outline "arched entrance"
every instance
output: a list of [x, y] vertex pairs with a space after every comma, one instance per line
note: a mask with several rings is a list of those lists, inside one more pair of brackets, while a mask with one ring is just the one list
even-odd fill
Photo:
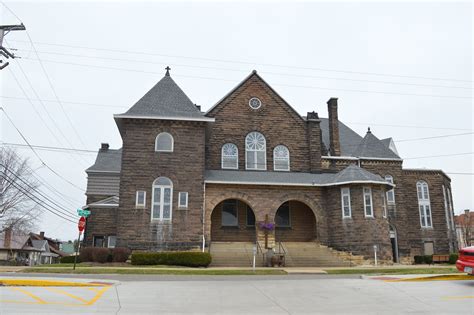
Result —
[[397, 234], [396, 230], [394, 226], [390, 225], [389, 227], [391, 244], [392, 248], [392, 252], [393, 262], [397, 263], [398, 262], [399, 262], [398, 243]]
[[238, 242], [255, 242], [256, 238], [256, 221], [254, 211], [249, 205], [242, 201], [235, 199], [226, 199], [218, 204], [213, 210], [211, 216], [211, 241]]
[[290, 200], [280, 205], [275, 215], [275, 241], [280, 242], [304, 242], [313, 241], [317, 238], [316, 223], [315, 215], [309, 206], [302, 202], [294, 200]]

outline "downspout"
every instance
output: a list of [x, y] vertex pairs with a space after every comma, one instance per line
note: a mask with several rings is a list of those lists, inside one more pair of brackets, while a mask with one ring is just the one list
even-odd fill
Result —
[[202, 238], [202, 252], [205, 252], [205, 211], [207, 210], [205, 210], [206, 186], [205, 182], [203, 180], [203, 198], [202, 217], [202, 233], [203, 231]]

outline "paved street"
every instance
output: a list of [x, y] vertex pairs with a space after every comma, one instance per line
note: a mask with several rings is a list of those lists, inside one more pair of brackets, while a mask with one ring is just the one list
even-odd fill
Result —
[[474, 280], [448, 281], [392, 282], [386, 281], [396, 277], [364, 278], [357, 276], [342, 276], [336, 277], [324, 275], [277, 276], [255, 277], [247, 276], [235, 277], [179, 276], [98, 276], [94, 279], [90, 275], [86, 277], [66, 278], [62, 280], [94, 283], [96, 287], [0, 287], [0, 314], [88, 314], [95, 313], [114, 314], [174, 314], [178, 313], [211, 314], [358, 314], [376, 313], [469, 314], [474, 313]]

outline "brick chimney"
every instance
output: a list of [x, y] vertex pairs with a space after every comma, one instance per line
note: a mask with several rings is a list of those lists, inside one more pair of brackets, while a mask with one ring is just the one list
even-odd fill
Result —
[[329, 126], [330, 149], [331, 156], [341, 156], [340, 147], [339, 133], [338, 116], [338, 109], [337, 98], [332, 97], [328, 100], [327, 105], [328, 103]]
[[44, 240], [44, 236], [45, 232], [43, 231], [41, 231], [40, 234], [40, 239], [43, 240]]
[[6, 248], [10, 248], [11, 246], [12, 233], [12, 229], [13, 228], [9, 227], [4, 230], [5, 235], [4, 238], [4, 247]]
[[310, 172], [315, 173], [321, 171], [321, 137], [320, 120], [317, 112], [307, 112], [307, 137], [310, 154]]
[[109, 144], [107, 143], [101, 143], [101, 147], [100, 150], [103, 151], [107, 151], [109, 148]]

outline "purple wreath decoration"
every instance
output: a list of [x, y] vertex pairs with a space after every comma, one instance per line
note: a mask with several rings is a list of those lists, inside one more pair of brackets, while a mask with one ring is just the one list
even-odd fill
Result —
[[268, 231], [272, 231], [274, 229], [275, 225], [273, 223], [269, 223], [261, 222], [260, 221], [259, 226], [262, 230]]

